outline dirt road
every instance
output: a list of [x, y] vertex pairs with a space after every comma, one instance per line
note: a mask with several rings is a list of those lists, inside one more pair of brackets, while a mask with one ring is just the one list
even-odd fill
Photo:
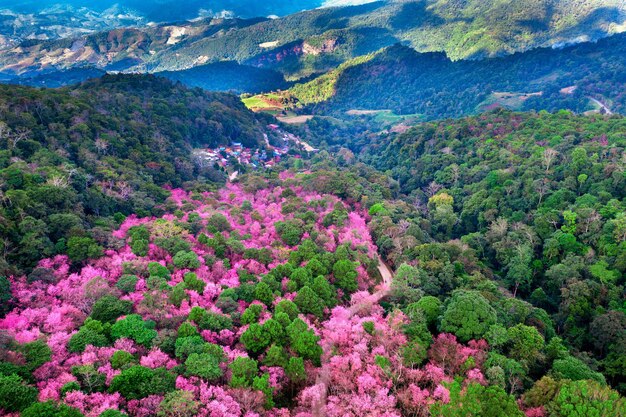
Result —
[[614, 113], [602, 102], [594, 98], [590, 97], [588, 97], [591, 101], [598, 105], [603, 111], [604, 109], [605, 114], [609, 115], [613, 115]]

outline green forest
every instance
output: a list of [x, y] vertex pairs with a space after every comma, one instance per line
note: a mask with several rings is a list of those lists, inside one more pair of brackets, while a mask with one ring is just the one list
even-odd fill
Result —
[[378, 110], [390, 110], [402, 114], [420, 114], [426, 119], [437, 119], [478, 113], [487, 109], [500, 106], [521, 110], [552, 110], [567, 109], [579, 113], [596, 108], [589, 98], [595, 98], [603, 102], [616, 113], [624, 113], [626, 84], [625, 35], [617, 35], [594, 43], [587, 43], [562, 49], [544, 48], [503, 57], [474, 61], [452, 61], [442, 53], [419, 53], [408, 47], [396, 45], [373, 54], [349, 61], [337, 69], [307, 83], [294, 85], [288, 92], [306, 107], [301, 111], [340, 116], [351, 109]]
[[190, 153], [193, 147], [213, 147], [238, 141], [255, 148], [263, 142], [263, 133], [269, 117], [248, 112], [236, 96], [188, 89], [164, 79], [151, 76], [117, 75], [100, 78], [72, 87], [56, 90], [39, 90], [28, 87], [0, 86], [0, 154], [2, 254], [0, 268], [4, 272], [29, 271], [41, 258], [67, 252], [74, 260], [81, 261], [112, 243], [106, 233], [125, 216], [131, 214], [146, 215], [163, 211], [158, 206], [170, 194], [161, 187], [199, 186], [212, 187], [226, 178], [221, 171], [198, 167]]

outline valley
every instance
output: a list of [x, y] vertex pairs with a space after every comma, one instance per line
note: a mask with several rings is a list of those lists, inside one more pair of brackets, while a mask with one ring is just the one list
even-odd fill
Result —
[[624, 417], [626, 413], [626, 7], [621, 0], [334, 0], [174, 2], [165, 0], [107, 2], [87, 0], [0, 3], [0, 417]]

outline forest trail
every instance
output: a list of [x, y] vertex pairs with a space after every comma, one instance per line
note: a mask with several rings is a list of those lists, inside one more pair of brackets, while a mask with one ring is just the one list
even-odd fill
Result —
[[378, 261], [379, 261], [378, 265], [378, 269], [383, 279], [383, 283], [388, 287], [391, 285], [393, 274], [390, 267], [386, 264], [380, 255], [379, 254]]
[[613, 115], [614, 113], [609, 109], [607, 105], [600, 101], [594, 98], [590, 97], [588, 97], [591, 101], [598, 105], [603, 111], [604, 109], [605, 114], [609, 115]]

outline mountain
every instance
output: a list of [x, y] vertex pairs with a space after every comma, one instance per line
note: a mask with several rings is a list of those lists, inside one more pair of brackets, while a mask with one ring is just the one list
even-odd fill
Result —
[[563, 48], [543, 48], [501, 57], [470, 61], [452, 61], [442, 53], [419, 53], [409, 47], [396, 45], [374, 54], [349, 61], [337, 69], [305, 84], [298, 84], [290, 89], [288, 95], [309, 106], [313, 112], [338, 114], [353, 110], [365, 111], [388, 110], [402, 114], [418, 114], [427, 119], [453, 117], [480, 112], [496, 107], [506, 107], [519, 110], [550, 110], [568, 109], [580, 113], [598, 108], [604, 112], [626, 113], [626, 34], [620, 34], [594, 43], [585, 43]]
[[69, 4], [51, 4], [46, 7], [41, 4], [30, 12], [14, 2], [0, 2], [0, 50], [15, 46], [26, 40], [48, 40], [77, 37], [82, 35], [124, 27], [145, 25], [147, 21], [144, 17], [129, 9], [114, 5], [108, 8], [96, 10], [85, 7], [76, 7]]
[[254, 0], [188, 0], [183, 2], [170, 0], [40, 0], [36, 1], [28, 0], [17, 2], [6, 0], [0, 0], [0, 9], [7, 9], [24, 14], [39, 15], [44, 15], [47, 9], [59, 7], [68, 7], [76, 9], [87, 9], [96, 13], [115, 7], [131, 10], [149, 21], [160, 22], [179, 20], [190, 20], [200, 16], [229, 15], [240, 17], [280, 16], [318, 7], [325, 5], [325, 0], [268, 0], [261, 2]]
[[[95, 235], [115, 213], [149, 215], [169, 194], [162, 188], [196, 184], [200, 189], [211, 187], [223, 179], [223, 173], [196, 164], [192, 157], [192, 148], [228, 145], [235, 141], [254, 148], [265, 147], [266, 126], [271, 120], [269, 116], [257, 115], [247, 110], [236, 96], [186, 88], [159, 77], [148, 75], [107, 75], [70, 88], [54, 89], [39, 89], [15, 86], [0, 86], [0, 193], [5, 204], [0, 210], [2, 240], [5, 251], [0, 260], [0, 275], [31, 268], [39, 257], [64, 251], [68, 235]], [[29, 226], [32, 222], [45, 225], [34, 229]]]
[[143, 28], [119, 29], [79, 38], [45, 42], [30, 41], [4, 51], [0, 58], [0, 72], [17, 74], [91, 66], [106, 70], [151, 72], [183, 70], [223, 60], [280, 71], [290, 80], [325, 72], [354, 57], [364, 55], [400, 42], [420, 52], [443, 51], [452, 59], [477, 58], [507, 54], [542, 46], [547, 47], [597, 39], [623, 30], [626, 19], [626, 4], [618, 0], [537, 0], [521, 2], [511, 0], [499, 1], [389, 0], [359, 6], [317, 9], [294, 14], [278, 19], [209, 19]]

